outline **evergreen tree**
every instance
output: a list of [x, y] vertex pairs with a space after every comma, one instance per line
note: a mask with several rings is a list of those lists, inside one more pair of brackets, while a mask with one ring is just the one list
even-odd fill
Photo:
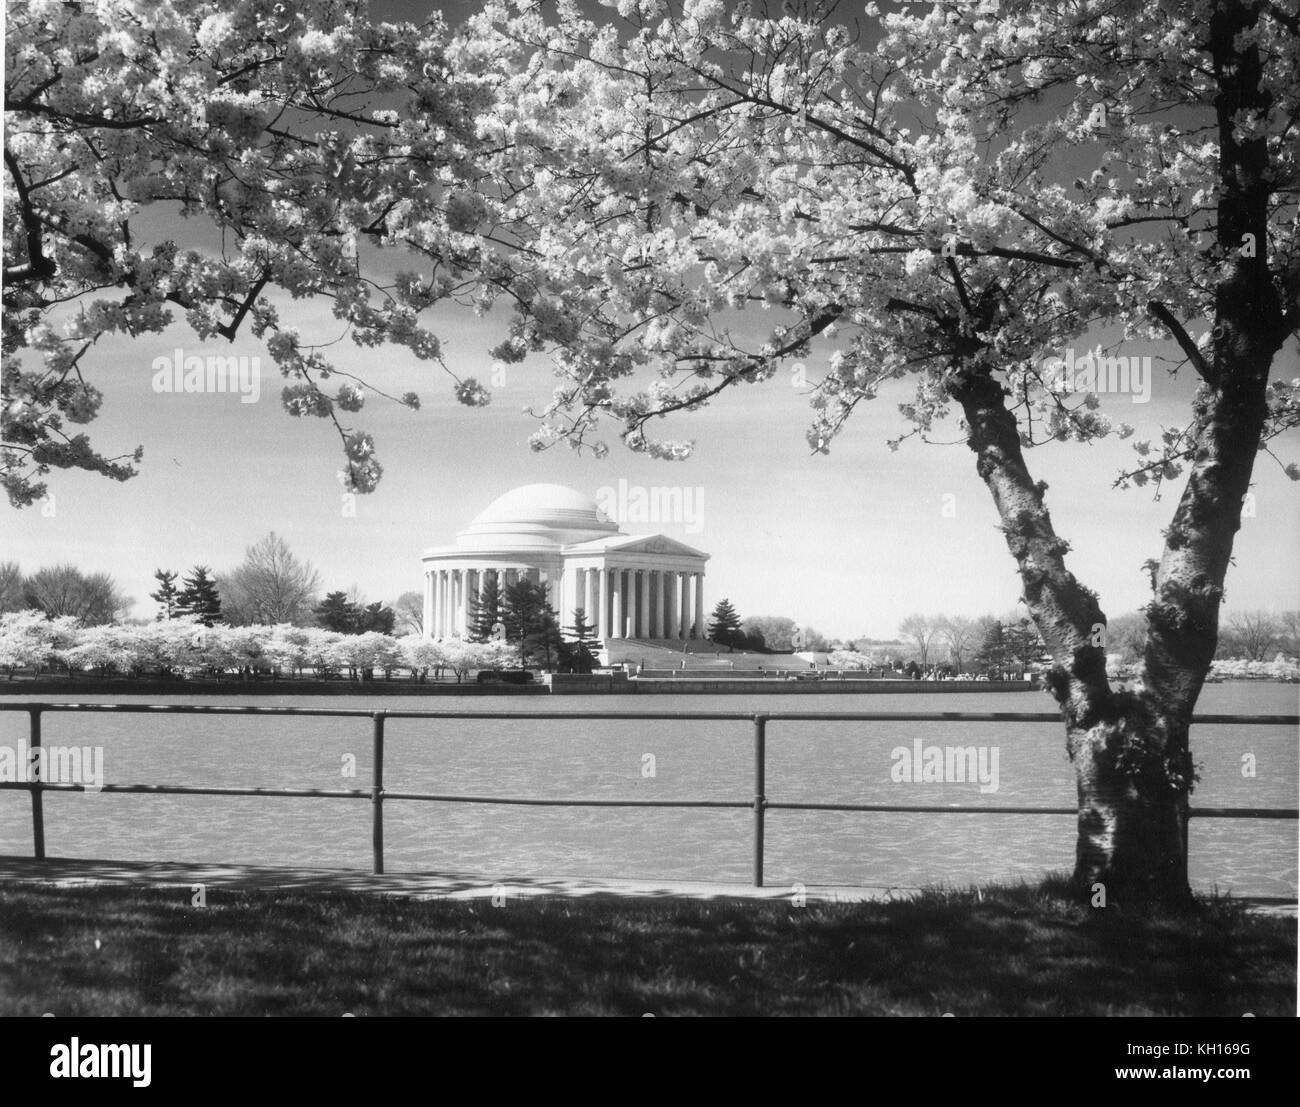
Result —
[[391, 635], [395, 626], [396, 611], [379, 601], [368, 604], [352, 599], [344, 591], [335, 591], [327, 594], [313, 611], [318, 626], [334, 632], [353, 635], [374, 632]]
[[370, 632], [376, 632], [388, 635], [392, 634], [396, 618], [395, 610], [377, 601], [362, 607], [355, 607], [355, 616], [353, 620], [353, 628], [348, 633], [360, 634]]
[[999, 674], [1006, 669], [1011, 659], [1011, 655], [1001, 623], [994, 621], [989, 623], [975, 655], [975, 662], [978, 668], [991, 672], [996, 670]]
[[502, 613], [503, 599], [498, 575], [493, 573], [486, 578], [481, 589], [470, 597], [468, 621], [468, 637], [472, 642], [486, 642], [492, 638], [495, 626], [502, 621]]
[[563, 644], [562, 661], [575, 672], [590, 673], [596, 665], [597, 659], [593, 647], [597, 640], [595, 627], [587, 623], [584, 608], [578, 608], [573, 613], [573, 624], [564, 631], [572, 640]]
[[535, 628], [525, 641], [525, 654], [539, 663], [541, 667], [548, 670], [556, 668], [564, 655], [566, 646], [560, 627], [558, 617], [549, 604], [545, 604], [540, 614]]
[[727, 598], [722, 598], [713, 611], [708, 629], [708, 639], [722, 645], [733, 646], [742, 636], [740, 618]]
[[222, 619], [221, 610], [221, 603], [216, 583], [212, 578], [210, 568], [206, 566], [195, 566], [190, 576], [183, 578], [183, 588], [176, 598], [175, 607], [176, 614], [197, 616], [204, 625], [211, 626]]
[[347, 593], [340, 591], [329, 592], [315, 608], [316, 623], [324, 629], [340, 633], [354, 633], [357, 621], [357, 608], [348, 598]]
[[160, 610], [156, 617], [156, 621], [170, 621], [177, 612], [178, 590], [175, 585], [176, 572], [159, 569], [154, 572], [155, 579], [159, 581], [159, 588], [150, 594], [150, 598], [160, 605]]
[[504, 589], [502, 621], [506, 629], [507, 640], [519, 643], [521, 666], [525, 666], [530, 655], [537, 658], [549, 666], [553, 658], [558, 656], [562, 639], [556, 614], [547, 600], [545, 588], [525, 578]]

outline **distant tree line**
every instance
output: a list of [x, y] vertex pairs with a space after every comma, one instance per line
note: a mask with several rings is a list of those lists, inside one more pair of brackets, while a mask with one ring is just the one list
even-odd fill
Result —
[[[419, 633], [422, 629], [422, 602], [418, 592], [406, 592], [392, 605], [366, 601], [356, 590], [328, 592], [322, 597], [320, 575], [310, 563], [300, 560], [274, 531], [247, 549], [243, 561], [229, 573], [214, 573], [209, 565], [196, 565], [185, 575], [163, 567], [153, 573], [157, 588], [148, 594], [157, 606], [155, 620], [193, 619], [205, 626], [271, 626], [283, 624], [320, 628], [344, 634], [393, 633]], [[72, 617], [85, 627], [122, 622], [135, 601], [124, 594], [108, 573], [86, 573], [70, 563], [42, 569], [27, 576], [15, 562], [0, 563], [0, 613], [37, 609], [49, 618]]]
[[0, 562], [0, 612], [31, 610], [39, 611], [49, 618], [71, 617], [88, 626], [112, 623], [119, 620], [133, 603], [106, 573], [85, 573], [69, 563], [41, 569], [30, 575], [24, 575], [16, 562]]
[[[1013, 615], [1000, 618], [990, 615], [978, 618], [915, 614], [899, 622], [898, 635], [922, 671], [983, 673], [995, 669], [1029, 669], [1047, 653], [1034, 624], [1025, 617]], [[1274, 614], [1258, 610], [1230, 613], [1222, 624], [1216, 658], [1221, 660], [1270, 661], [1280, 654], [1292, 658], [1300, 657], [1300, 612], [1289, 611]], [[1141, 610], [1113, 617], [1098, 632], [1110, 663], [1118, 667], [1132, 665], [1139, 659], [1146, 635], [1146, 615]]]
[[[193, 620], [203, 625], [314, 627], [340, 635], [420, 635], [423, 630], [423, 596], [409, 590], [391, 604], [364, 599], [355, 589], [321, 592], [321, 576], [311, 564], [298, 558], [274, 531], [247, 549], [243, 561], [227, 573], [215, 573], [208, 565], [195, 565], [185, 576], [161, 567], [155, 572], [157, 621]], [[787, 616], [740, 616], [728, 598], [717, 602], [705, 629], [707, 640], [727, 649], [774, 653], [811, 651], [836, 653], [846, 665], [945, 675], [1026, 671], [1046, 655], [1046, 649], [1031, 620], [1019, 615], [978, 617], [912, 614], [899, 623], [897, 641], [831, 639]], [[543, 586], [525, 578], [507, 587], [491, 576], [470, 600], [467, 641], [480, 644], [495, 642], [511, 644], [517, 664], [584, 673], [596, 665], [596, 634], [583, 608], [572, 611], [568, 626], [562, 626]], [[69, 618], [85, 628], [121, 623], [134, 603], [106, 572], [87, 572], [66, 563], [24, 574], [16, 562], [0, 562], [0, 612], [38, 611], [49, 619]], [[1300, 655], [1300, 611], [1230, 613], [1221, 625], [1216, 658], [1260, 662]], [[1135, 663], [1145, 639], [1145, 614], [1134, 612], [1112, 618], [1102, 631], [1109, 663], [1122, 667]]]

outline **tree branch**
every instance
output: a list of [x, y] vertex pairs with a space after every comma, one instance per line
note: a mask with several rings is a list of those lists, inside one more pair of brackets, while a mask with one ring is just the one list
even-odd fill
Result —
[[1214, 369], [1206, 360], [1187, 331], [1164, 303], [1153, 300], [1147, 303], [1147, 310], [1166, 327], [1203, 380], [1213, 387], [1218, 387], [1218, 376]]

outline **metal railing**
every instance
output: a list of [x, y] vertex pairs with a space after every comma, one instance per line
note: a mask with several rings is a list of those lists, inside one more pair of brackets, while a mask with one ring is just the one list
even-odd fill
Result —
[[[89, 704], [21, 702], [0, 704], [0, 711], [29, 713], [29, 747], [34, 751], [42, 746], [42, 714], [53, 712], [242, 715], [306, 717], [370, 718], [372, 733], [372, 775], [369, 789], [301, 789], [129, 784], [103, 784], [99, 790], [110, 793], [369, 799], [372, 806], [372, 872], [384, 873], [384, 802], [393, 800], [545, 807], [747, 809], [753, 811], [753, 885], [762, 888], [764, 876], [765, 814], [768, 810], [1004, 815], [1078, 815], [1078, 807], [821, 803], [772, 801], [766, 797], [766, 741], [768, 724], [776, 722], [1061, 723], [1057, 713], [967, 712], [779, 712], [713, 711], [634, 712], [622, 711], [420, 711], [166, 704]], [[441, 720], [446, 719], [513, 719], [651, 721], [749, 721], [753, 726], [754, 786], [752, 798], [741, 800], [668, 800], [478, 796], [389, 791], [383, 787], [385, 723], [389, 719]], [[34, 859], [46, 860], [42, 796], [46, 791], [87, 791], [86, 784], [33, 781], [0, 781], [0, 790], [27, 790], [31, 798]], [[1297, 808], [1207, 808], [1191, 808], [1187, 817], [1243, 819], [1298, 819], [1300, 812]], [[1241, 715], [1207, 714], [1193, 717], [1193, 725], [1300, 726], [1300, 715]]]

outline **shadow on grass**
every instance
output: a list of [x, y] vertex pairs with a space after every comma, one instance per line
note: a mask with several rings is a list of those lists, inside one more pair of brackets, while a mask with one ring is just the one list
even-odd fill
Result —
[[1078, 906], [1065, 899], [1063, 880], [1040, 884], [965, 891], [930, 890], [909, 901], [799, 906], [778, 899], [751, 902], [609, 898], [485, 901], [418, 900], [360, 895], [208, 889], [207, 907], [193, 907], [185, 889], [101, 887], [0, 887], [0, 1014], [147, 1015], [677, 1014], [1052, 1015], [1290, 1015], [1295, 1002], [1295, 921], [1254, 915], [1226, 900], [1201, 901], [1188, 915], [1147, 918]]

